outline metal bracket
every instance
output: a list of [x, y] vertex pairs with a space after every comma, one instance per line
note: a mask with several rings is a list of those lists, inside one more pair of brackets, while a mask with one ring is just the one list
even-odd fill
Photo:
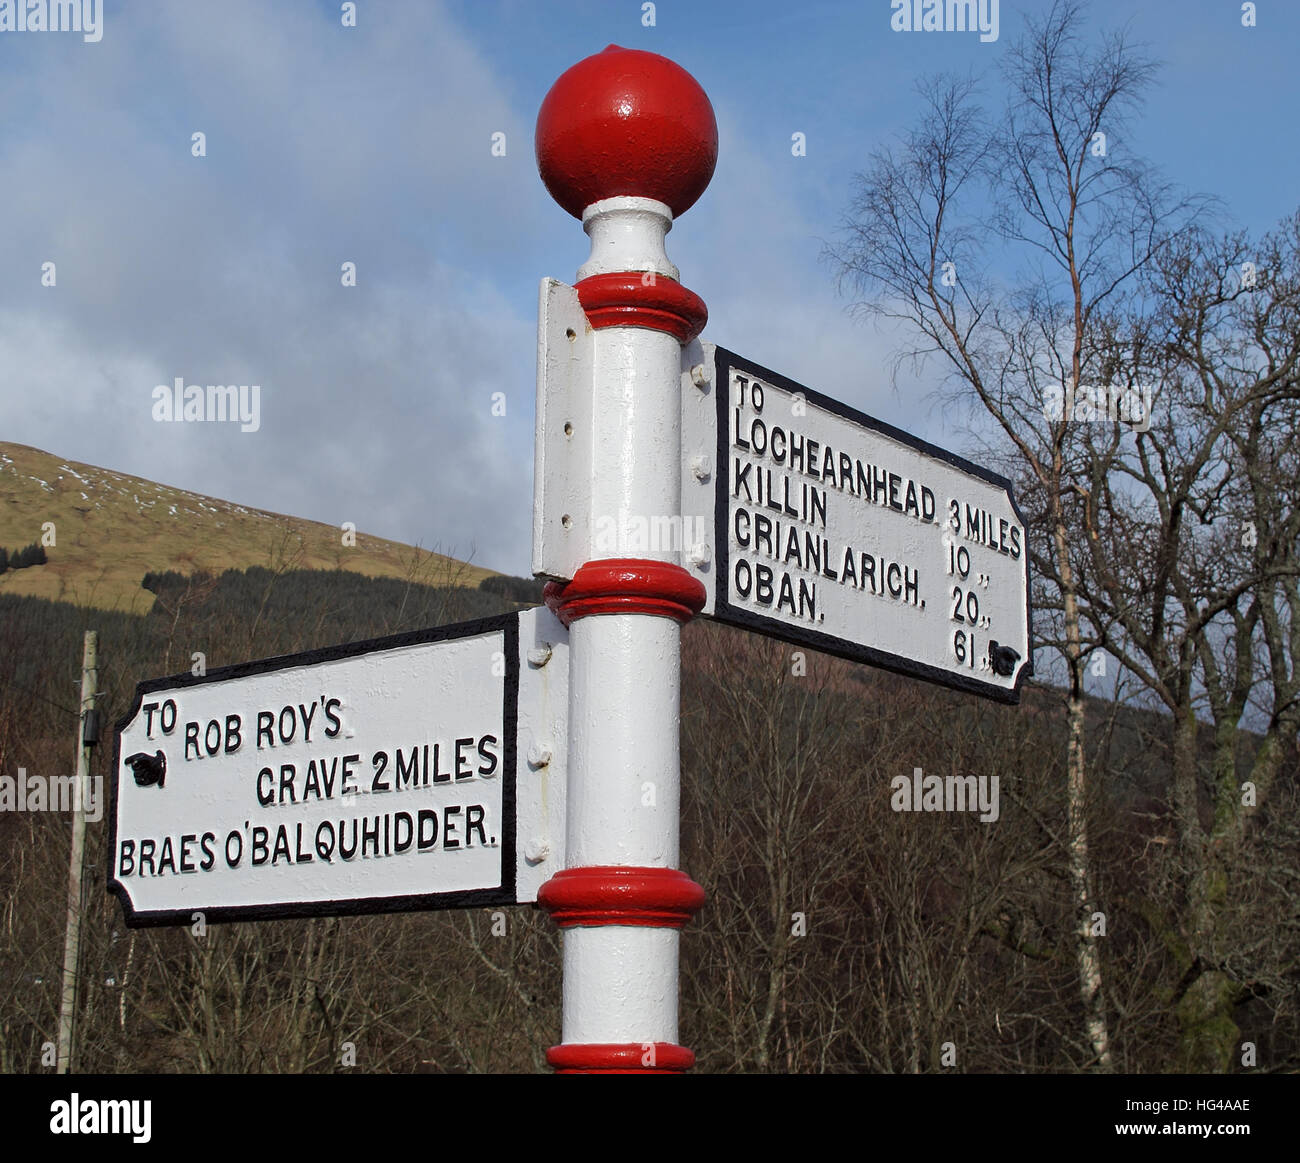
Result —
[[691, 529], [695, 535], [692, 543], [683, 545], [682, 565], [704, 584], [707, 597], [702, 613], [712, 615], [715, 598], [715, 500], [718, 474], [726, 471], [726, 464], [716, 464], [716, 397], [714, 344], [696, 338], [682, 349], [681, 382], [681, 504], [682, 529]]
[[535, 445], [533, 574], [555, 580], [570, 580], [578, 567], [589, 557], [593, 420], [591, 414], [594, 378], [594, 336], [574, 288], [547, 277], [540, 286], [536, 400], [538, 437]]
[[568, 632], [548, 609], [540, 607], [519, 613], [519, 646], [520, 654], [517, 739], [520, 749], [516, 787], [517, 832], [516, 899], [521, 902], [536, 901], [539, 887], [565, 866], [567, 776], [568, 772], [568, 711], [569, 655]]

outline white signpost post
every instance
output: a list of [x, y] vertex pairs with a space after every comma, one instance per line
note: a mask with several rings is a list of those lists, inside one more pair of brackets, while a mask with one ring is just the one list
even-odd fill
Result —
[[140, 684], [133, 709], [118, 726], [112, 793], [109, 882], [132, 925], [188, 922], [195, 911], [211, 921], [524, 903], [535, 900], [540, 884], [563, 865], [567, 691], [567, 632], [546, 609], [539, 609], [397, 636]]
[[792, 642], [1006, 702], [1018, 702], [1021, 683], [1032, 673], [1028, 567], [1024, 524], [1006, 479], [718, 347], [698, 341], [684, 352], [682, 399], [682, 525], [697, 536], [686, 552], [687, 565], [707, 590], [703, 615]]

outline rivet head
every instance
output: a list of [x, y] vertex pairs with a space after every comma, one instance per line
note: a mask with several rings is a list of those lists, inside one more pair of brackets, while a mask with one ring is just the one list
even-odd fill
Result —
[[538, 864], [546, 860], [551, 854], [550, 845], [542, 838], [531, 838], [525, 845], [524, 853], [526, 861], [531, 864]]
[[527, 660], [531, 666], [539, 668], [545, 666], [549, 661], [553, 652], [551, 643], [543, 643], [539, 646], [531, 649], [527, 652]]
[[693, 384], [699, 389], [706, 390], [710, 383], [710, 377], [707, 369], [704, 364], [696, 364], [691, 369], [691, 377]]
[[536, 769], [548, 766], [552, 758], [552, 752], [549, 746], [534, 742], [529, 748], [527, 756], [527, 761], [532, 768]]

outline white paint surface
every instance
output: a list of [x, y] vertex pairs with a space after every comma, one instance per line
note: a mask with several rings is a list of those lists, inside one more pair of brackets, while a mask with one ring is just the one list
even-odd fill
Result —
[[[683, 517], [700, 519], [708, 531], [707, 552], [688, 556], [686, 564], [707, 587], [705, 614], [778, 637], [997, 697], [1010, 699], [1029, 661], [1028, 574], [1025, 528], [1004, 482], [987, 480], [957, 457], [913, 443], [818, 394], [708, 345], [696, 343], [682, 357], [683, 452], [681, 470]], [[991, 640], [1019, 654], [1012, 675], [995, 674], [988, 655]], [[857, 465], [885, 474], [886, 487], [869, 501], [861, 493]], [[805, 468], [791, 466], [792, 433], [803, 442]], [[696, 386], [689, 369], [703, 365], [712, 377], [705, 391]], [[810, 442], [816, 442], [817, 472], [806, 470]], [[823, 477], [826, 449], [831, 450], [836, 471]], [[843, 484], [842, 465], [852, 463], [852, 488]], [[761, 592], [762, 571], [770, 571], [771, 594]], [[851, 551], [855, 577], [845, 574], [845, 552]], [[725, 520], [720, 543], [714, 516], [721, 510]], [[811, 503], [814, 493], [825, 501], [824, 517]], [[760, 542], [760, 522], [766, 522], [771, 544]], [[755, 410], [754, 382], [762, 392], [762, 410]], [[709, 458], [712, 472], [701, 474], [700, 458]], [[756, 436], [766, 441], [765, 452], [754, 445]], [[958, 519], [954, 530], [951, 505], [956, 502]], [[934, 514], [923, 511], [932, 497]], [[725, 410], [719, 419], [718, 392]]]
[[[590, 329], [573, 289], [547, 279], [542, 288], [539, 333], [537, 464], [534, 551], [535, 573], [567, 580], [587, 561], [623, 557], [682, 563], [679, 375], [682, 345], [662, 331], [632, 325]], [[573, 622], [571, 635], [569, 772], [566, 866], [674, 867], [678, 861], [680, 628], [674, 620], [655, 615], [602, 613]], [[676, 929], [604, 924], [564, 932], [563, 1037], [564, 1043], [674, 1043], [677, 1037], [678, 939]], [[583, 218], [592, 242], [591, 257], [578, 275], [616, 270], [673, 272], [662, 243], [672, 221], [666, 205], [629, 197], [598, 203]]]
[[[443, 629], [453, 637], [322, 660], [309, 656], [272, 669], [146, 691], [119, 739], [113, 871], [139, 914], [237, 910], [332, 913], [379, 907], [425, 907], [534, 900], [537, 886], [562, 864], [567, 690], [567, 633], [545, 609]], [[162, 786], [139, 786], [126, 757], [163, 750], [167, 767]], [[550, 745], [551, 761], [535, 769], [524, 758], [542, 740]], [[542, 641], [552, 646], [545, 666], [532, 666], [525, 656]], [[398, 781], [398, 751], [404, 763], [418, 762], [418, 775]], [[152, 873], [141, 868], [142, 841], [154, 841]], [[547, 852], [546, 859], [530, 863], [521, 854], [530, 841]], [[519, 684], [517, 736], [508, 717], [515, 681]], [[163, 703], [177, 706], [172, 732], [163, 732]], [[259, 711], [275, 718], [271, 737], [258, 733]], [[378, 820], [377, 844], [364, 844], [363, 824]], [[345, 860], [338, 836], [349, 846], [356, 828], [357, 853]], [[189, 722], [198, 723], [198, 747], [186, 743]], [[265, 836], [265, 859], [255, 859], [255, 843]], [[168, 840], [175, 869], [162, 867]], [[238, 745], [226, 729], [238, 719]], [[293, 767], [293, 788], [280, 777]], [[507, 809], [513, 793], [519, 819]], [[513, 859], [504, 859], [513, 832]], [[313, 761], [318, 778], [308, 785]]]

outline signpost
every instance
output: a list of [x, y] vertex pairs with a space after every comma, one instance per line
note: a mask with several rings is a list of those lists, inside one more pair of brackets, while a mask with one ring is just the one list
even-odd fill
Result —
[[708, 312], [664, 252], [664, 236], [709, 183], [716, 161], [717, 133], [711, 106], [695, 80], [661, 56], [610, 47], [567, 70], [542, 102], [536, 136], [539, 171], [553, 198], [584, 225], [592, 250], [574, 286], [544, 279], [540, 296], [533, 572], [551, 579], [546, 600], [572, 633], [568, 865], [541, 889], [539, 901], [564, 929], [563, 1041], [547, 1057], [559, 1071], [682, 1071], [694, 1062], [690, 1050], [676, 1044], [678, 931], [703, 903], [703, 890], [675, 867], [678, 855], [680, 625], [699, 614], [1011, 703], [1031, 670], [1026, 530], [1005, 480], [699, 339]]
[[565, 713], [567, 709], [567, 633], [544, 609], [214, 670], [206, 676], [159, 679], [140, 684], [132, 710], [119, 725], [112, 791], [109, 883], [132, 925], [188, 922], [196, 911], [212, 921], [523, 903], [536, 899], [537, 888], [563, 860]]
[[680, 627], [697, 614], [1010, 703], [1032, 670], [1025, 528], [1006, 480], [698, 338], [708, 312], [665, 254], [665, 235], [708, 186], [717, 159], [717, 128], [709, 99], [691, 76], [663, 56], [611, 46], [562, 74], [542, 103], [535, 136], [540, 175], [558, 204], [582, 223], [592, 246], [574, 287], [547, 278], [540, 295], [533, 563], [549, 608], [140, 685], [133, 712], [119, 725], [112, 802], [109, 882], [133, 924], [311, 915], [538, 902], [564, 931], [563, 1040], [547, 1056], [558, 1072], [684, 1072], [695, 1056], [677, 1042], [678, 932], [704, 903], [704, 890], [676, 867], [679, 856]]
[[683, 359], [683, 525], [701, 534], [687, 550], [688, 564], [708, 592], [702, 613], [730, 624], [1001, 701], [1017, 702], [1022, 681], [1032, 673], [1028, 566], [1024, 524], [1006, 479], [712, 344], [695, 343]]

